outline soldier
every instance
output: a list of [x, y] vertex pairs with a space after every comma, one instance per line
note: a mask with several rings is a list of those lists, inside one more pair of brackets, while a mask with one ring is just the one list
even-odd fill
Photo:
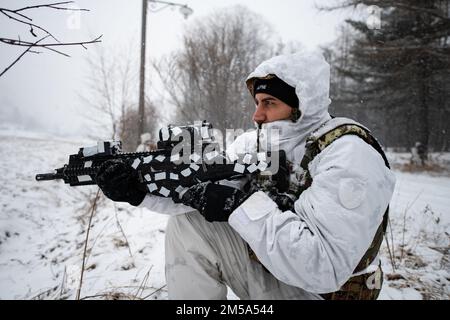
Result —
[[427, 151], [425, 146], [420, 142], [416, 142], [416, 148], [418, 156], [420, 160], [421, 165], [424, 166], [427, 159]]
[[424, 166], [427, 159], [427, 151], [424, 145], [420, 142], [416, 142], [414, 146], [414, 147], [411, 148], [411, 162], [412, 164]]
[[[258, 138], [258, 131], [248, 132], [238, 137], [227, 151], [233, 153], [254, 152], [260, 139], [267, 149], [279, 148], [286, 152], [290, 170], [290, 191], [282, 194], [274, 190], [254, 190], [244, 181], [237, 185], [205, 183], [194, 186], [173, 200], [142, 194], [129, 196], [133, 204], [147, 207], [153, 211], [170, 214], [166, 235], [166, 276], [169, 299], [226, 299], [228, 286], [240, 299], [376, 299], [381, 288], [382, 276], [378, 255], [387, 221], [388, 205], [394, 190], [395, 178], [380, 146], [364, 126], [350, 119], [332, 117], [328, 114], [330, 67], [319, 52], [305, 52], [274, 57], [258, 66], [249, 76], [246, 83], [257, 107], [252, 119], [265, 131], [275, 129], [280, 133], [269, 140], [267, 136]], [[115, 190], [122, 169], [109, 171], [104, 178], [116, 181], [102, 186], [105, 191]], [[125, 182], [119, 184], [127, 195], [135, 185], [124, 178]]]

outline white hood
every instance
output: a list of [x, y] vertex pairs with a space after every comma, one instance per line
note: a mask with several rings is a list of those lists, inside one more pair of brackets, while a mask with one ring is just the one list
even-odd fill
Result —
[[263, 129], [267, 129], [268, 133], [273, 128], [280, 130], [279, 138], [271, 144], [278, 144], [278, 147], [286, 151], [290, 161], [297, 161], [302, 158], [304, 151], [304, 144], [308, 136], [318, 127], [331, 118], [328, 112], [328, 108], [331, 102], [329, 97], [330, 77], [330, 67], [320, 52], [316, 51], [303, 51], [293, 54], [276, 56], [260, 64], [248, 77], [246, 82], [251, 94], [253, 91], [253, 83], [256, 78], [263, 78], [269, 75], [275, 75], [288, 84], [295, 88], [299, 101], [299, 108], [301, 112], [301, 117], [295, 124], [290, 120], [277, 121], [263, 125]]

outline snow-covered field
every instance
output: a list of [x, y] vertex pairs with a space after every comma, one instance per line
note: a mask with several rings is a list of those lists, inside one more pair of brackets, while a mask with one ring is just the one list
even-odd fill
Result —
[[[93, 187], [72, 188], [60, 182], [35, 182], [35, 173], [49, 172], [67, 161], [67, 155], [77, 152], [79, 147], [86, 145], [86, 141], [57, 139], [41, 134], [0, 129], [0, 186], [0, 299], [72, 299], [76, 297], [84, 248], [85, 232], [97, 189]], [[396, 170], [397, 184], [391, 207], [391, 230], [388, 239], [393, 250], [391, 259], [385, 242], [382, 251], [382, 261], [385, 272], [385, 283], [380, 299], [450, 299], [450, 263], [449, 259], [450, 237], [450, 176], [448, 171], [421, 173], [403, 172]], [[86, 266], [80, 298], [91, 299], [167, 299], [164, 275], [164, 233], [168, 217], [122, 204], [114, 204], [100, 196], [89, 237]], [[408, 155], [390, 154], [391, 161], [401, 163]], [[437, 159], [445, 159], [443, 166], [447, 165], [448, 155], [436, 155]], [[231, 292], [229, 298], [235, 298]]]

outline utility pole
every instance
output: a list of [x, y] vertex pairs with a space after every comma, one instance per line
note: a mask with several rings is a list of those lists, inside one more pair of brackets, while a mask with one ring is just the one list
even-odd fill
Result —
[[140, 80], [139, 103], [139, 107], [138, 111], [139, 115], [139, 136], [144, 133], [145, 115], [145, 68], [146, 46], [146, 36], [147, 14], [147, 0], [142, 0], [142, 19], [141, 38], [141, 42], [140, 65]]
[[[141, 42], [140, 65], [140, 79], [139, 102], [138, 110], [139, 118], [139, 136], [144, 133], [145, 121], [145, 75], [146, 41], [147, 12], [148, 2], [152, 2], [154, 4], [162, 4], [166, 5], [162, 9], [169, 7], [179, 7], [181, 13], [184, 17], [186, 19], [193, 14], [193, 10], [186, 5], [171, 2], [156, 0], [142, 0], [142, 14], [141, 37]], [[152, 10], [155, 12], [162, 10], [160, 9], [158, 10]]]

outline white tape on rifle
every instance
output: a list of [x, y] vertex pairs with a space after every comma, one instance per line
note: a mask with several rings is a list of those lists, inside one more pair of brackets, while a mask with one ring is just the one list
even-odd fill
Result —
[[189, 177], [187, 176], [191, 175], [192, 172], [190, 168], [188, 168], [182, 171], [181, 170], [181, 174], [185, 177]]
[[169, 140], [170, 136], [170, 134], [168, 128], [165, 127], [161, 129], [162, 136], [162, 140], [165, 141]]
[[148, 187], [149, 191], [152, 192], [153, 192], [158, 189], [156, 184], [152, 183], [153, 184], [149, 184]]
[[252, 159], [252, 155], [250, 154], [246, 154], [243, 159], [243, 163], [246, 164], [250, 164]]
[[161, 155], [159, 155], [154, 159], [160, 162], [163, 162], [165, 160], [165, 156]]
[[165, 197], [168, 197], [170, 193], [170, 190], [166, 189], [168, 188], [163, 187], [162, 186], [159, 192], [159, 193]]
[[81, 175], [83, 176], [79, 176], [77, 177], [79, 182], [81, 183], [84, 182], [91, 182], [92, 180], [92, 178], [88, 175]]
[[134, 169], [138, 169], [136, 168], [140, 165], [141, 161], [139, 158], [136, 158], [133, 163], [132, 166]]
[[193, 163], [194, 164], [189, 165], [191, 166], [189, 167], [195, 171], [198, 171], [200, 167], [197, 165]]
[[146, 174], [144, 177], [145, 180], [149, 182], [153, 181], [152, 180], [150, 174]]
[[266, 153], [258, 153], [257, 155], [258, 161], [264, 161], [265, 163], [266, 159]]
[[234, 171], [242, 174], [242, 172], [243, 174], [245, 170], [245, 166], [241, 164], [237, 163], [236, 162], [234, 169]]
[[173, 154], [175, 155], [171, 155], [170, 161], [172, 162], [176, 162], [176, 161], [180, 160], [180, 155], [178, 154]]
[[179, 178], [178, 174], [170, 173], [170, 179], [173, 180], [179, 180]]
[[255, 172], [258, 168], [259, 167], [255, 164], [251, 164], [247, 169], [249, 173], [251, 173]]
[[155, 176], [155, 181], [163, 180], [166, 179], [166, 172], [159, 172], [161, 173], [156, 173]]
[[146, 164], [150, 163], [152, 161], [153, 157], [154, 156], [150, 155], [148, 156], [143, 158], [143, 163]]
[[260, 171], [265, 171], [267, 169], [268, 165], [268, 164], [262, 161], [262, 162], [259, 163], [258, 168]]
[[99, 141], [98, 142], [97, 148], [98, 152], [99, 153], [103, 153], [105, 152], [104, 143], [105, 142]]
[[86, 161], [84, 165], [84, 168], [88, 168], [92, 167], [93, 161]]

